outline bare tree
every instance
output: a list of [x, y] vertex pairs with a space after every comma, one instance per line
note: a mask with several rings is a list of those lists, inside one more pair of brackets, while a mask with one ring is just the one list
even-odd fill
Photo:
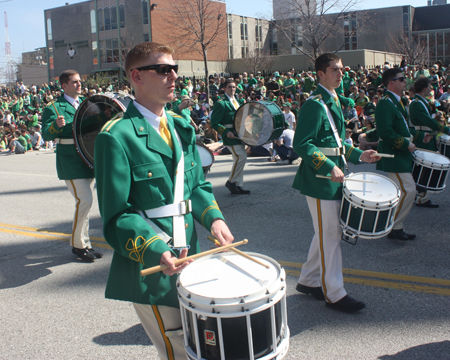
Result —
[[208, 51], [216, 47], [226, 47], [226, 43], [221, 43], [220, 40], [221, 35], [225, 34], [227, 30], [226, 23], [226, 13], [222, 13], [217, 3], [207, 0], [171, 0], [171, 7], [174, 16], [166, 18], [169, 24], [168, 28], [173, 27], [172, 36], [177, 52], [182, 53], [187, 53], [195, 51], [201, 55], [204, 63], [206, 84], [206, 90], [207, 102], [210, 98], [208, 83], [209, 72], [208, 67]]
[[[283, 35], [288, 39], [291, 46], [295, 48], [301, 53], [308, 56], [312, 61], [325, 51], [332, 51], [336, 52], [343, 49], [348, 41], [366, 26], [373, 17], [368, 12], [358, 15], [358, 21], [353, 22], [352, 26], [346, 26], [345, 22], [352, 22], [350, 13], [354, 10], [361, 0], [349, 0], [345, 1], [337, 0], [285, 0], [277, 11], [280, 18], [273, 21], [273, 25], [276, 29], [278, 33]], [[337, 36], [342, 36], [342, 44], [333, 49], [326, 49], [326, 40]]]
[[405, 34], [401, 35], [391, 33], [389, 38], [387, 42], [389, 48], [392, 52], [397, 53], [405, 57], [408, 63], [413, 65], [426, 63], [427, 58], [427, 52], [428, 48], [426, 42], [421, 42], [419, 37], [417, 36]]
[[270, 72], [271, 69], [275, 61], [275, 56], [270, 56], [270, 54], [263, 50], [258, 48], [250, 48], [247, 57], [243, 58], [242, 60], [249, 70], [250, 73], [256, 74], [257, 70], [262, 71]]

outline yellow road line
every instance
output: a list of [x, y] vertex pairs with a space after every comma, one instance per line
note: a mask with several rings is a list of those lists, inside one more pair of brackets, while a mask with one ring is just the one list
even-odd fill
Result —
[[[370, 271], [353, 269], [343, 269], [343, 273], [348, 275], [355, 276], [366, 277], [367, 278], [344, 277], [344, 282], [366, 286], [386, 288], [390, 288], [407, 291], [420, 292], [432, 294], [450, 296], [450, 289], [414, 284], [408, 284], [403, 282], [413, 282], [424, 284], [428, 284], [446, 286], [450, 286], [450, 280], [388, 273]], [[69, 241], [71, 234], [67, 233], [53, 232], [37, 228], [28, 227], [17, 225], [6, 224], [0, 223], [0, 232], [50, 240]], [[104, 238], [96, 237], [90, 239], [96, 242], [96, 247], [112, 249], [106, 242]], [[301, 269], [302, 263], [279, 261], [282, 266], [297, 269]], [[286, 274], [298, 277], [300, 274], [300, 270], [296, 270], [286, 269]], [[393, 280], [402, 282], [395, 282], [382, 280], [366, 279], [373, 278]]]
[[[450, 280], [424, 277], [397, 274], [378, 272], [362, 270], [352, 269], [343, 269], [343, 273], [349, 275], [370, 277], [393, 280], [415, 282], [424, 283], [438, 285], [446, 286], [450, 286]], [[279, 263], [283, 266], [297, 268], [301, 268], [303, 264], [299, 263], [288, 262], [280, 261]]]
[[[398, 283], [394, 282], [377, 280], [356, 278], [344, 277], [344, 282], [366, 286], [392, 289], [396, 289], [406, 291], [419, 292], [438, 295], [450, 296], [450, 289], [440, 288], [434, 287], [424, 286], [413, 284]], [[297, 277], [300, 275], [300, 271], [296, 270], [286, 270], [286, 274]]]

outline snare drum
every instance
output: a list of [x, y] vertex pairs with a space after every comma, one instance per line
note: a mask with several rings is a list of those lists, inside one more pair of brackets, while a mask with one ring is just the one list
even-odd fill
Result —
[[446, 181], [450, 167], [450, 160], [446, 156], [436, 153], [427, 151], [417, 150], [413, 154], [414, 165], [412, 174], [415, 182], [419, 190], [424, 190], [438, 192], [442, 192], [446, 185]]
[[390, 178], [373, 173], [362, 173], [351, 174], [347, 178], [372, 181], [377, 183], [365, 183], [353, 181], [344, 181], [343, 190], [343, 195], [340, 212], [340, 223], [343, 229], [343, 234], [352, 239], [362, 238], [367, 239], [374, 239], [382, 237], [388, 234], [393, 227], [395, 211], [400, 197], [400, 190], [396, 184]]
[[440, 153], [448, 158], [450, 158], [450, 136], [446, 135], [442, 135], [441, 137], [440, 135], [439, 146]]
[[257, 102], [249, 102], [241, 106], [237, 111], [234, 118], [234, 129], [237, 136], [244, 144], [251, 146], [259, 146], [276, 139], [280, 137], [284, 129], [285, 118], [280, 108], [274, 102], [262, 100]]
[[200, 157], [205, 179], [214, 161], [214, 156], [212, 152], [204, 145], [200, 143], [196, 143], [196, 147]]
[[78, 108], [75, 114], [73, 124], [73, 135], [76, 148], [80, 156], [87, 165], [92, 169], [94, 168], [94, 146], [96, 137], [108, 120], [122, 116], [133, 97], [126, 94], [116, 93], [105, 93], [91, 96], [83, 101]]
[[287, 324], [286, 297], [286, 274], [279, 264], [269, 257], [259, 254], [247, 253], [269, 266], [269, 269], [263, 266], [234, 253], [227, 252], [204, 257], [191, 264], [180, 274], [177, 283], [184, 336], [184, 345], [189, 359], [225, 360], [242, 359], [282, 359], [287, 352], [289, 345], [289, 330]]

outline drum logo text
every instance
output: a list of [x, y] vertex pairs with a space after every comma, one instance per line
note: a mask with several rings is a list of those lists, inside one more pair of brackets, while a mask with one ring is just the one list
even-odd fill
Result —
[[204, 331], [205, 335], [205, 342], [207, 345], [211, 345], [216, 346], [216, 339], [214, 331], [206, 330]]

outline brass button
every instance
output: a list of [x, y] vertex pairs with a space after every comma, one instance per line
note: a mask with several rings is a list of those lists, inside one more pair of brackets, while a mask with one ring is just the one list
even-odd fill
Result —
[[186, 230], [188, 228], [189, 224], [187, 222], [185, 225]]
[[153, 176], [152, 172], [148, 172], [148, 178], [151, 178]]
[[191, 166], [194, 166], [194, 164], [195, 163], [191, 162]]
[[139, 129], [140, 132], [144, 131], [144, 129], [145, 128], [141, 127]]

